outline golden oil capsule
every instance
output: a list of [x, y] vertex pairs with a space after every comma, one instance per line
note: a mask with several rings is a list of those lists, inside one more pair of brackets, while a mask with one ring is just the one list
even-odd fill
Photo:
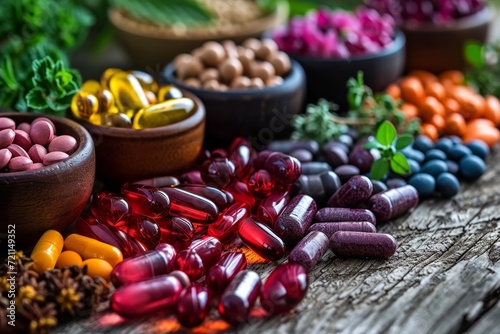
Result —
[[127, 73], [122, 70], [117, 68], [107, 68], [102, 74], [100, 79], [101, 87], [104, 89], [108, 89], [109, 91], [110, 85], [109, 87], [110, 80], [113, 75], [117, 73], [118, 73], [122, 72]]
[[151, 91], [145, 91], [146, 96], [150, 105], [158, 103], [158, 100], [156, 94]]
[[130, 71], [130, 73], [136, 77], [145, 91], [151, 91], [156, 94], [158, 91], [159, 86], [155, 79], [149, 74], [145, 72], [141, 71]]
[[90, 94], [95, 95], [100, 91], [102, 90], [101, 84], [98, 81], [94, 80], [88, 80], [84, 82], [83, 83], [80, 90], [86, 92]]
[[72, 99], [71, 106], [72, 114], [77, 118], [85, 120], [90, 120], [91, 116], [97, 113], [99, 109], [99, 103], [97, 97], [84, 91], [80, 91], [74, 95]]
[[196, 106], [193, 100], [189, 98], [182, 98], [178, 99], [171, 99], [139, 110], [133, 120], [133, 129], [139, 129], [150, 128], [168, 125], [182, 121], [191, 115], [195, 111]]
[[34, 260], [33, 268], [37, 273], [41, 273], [46, 270], [54, 268], [57, 262], [59, 256], [63, 248], [64, 240], [62, 236], [58, 231], [54, 230], [48, 230], [41, 236], [34, 248], [30, 257]]
[[134, 114], [141, 109], [149, 106], [149, 102], [143, 89], [138, 80], [132, 74], [125, 72], [114, 73], [109, 84], [111, 93], [115, 98], [115, 102], [119, 112], [124, 113], [129, 117], [133, 118]]
[[108, 112], [106, 113], [118, 113], [118, 110], [115, 104], [115, 99], [113, 95], [109, 90], [105, 89], [101, 89], [95, 94], [99, 102], [99, 106], [98, 111], [100, 113]]
[[183, 98], [183, 94], [182, 91], [178, 88], [172, 85], [163, 85], [159, 90], [158, 94], [158, 98], [159, 102], [162, 102], [171, 99]]

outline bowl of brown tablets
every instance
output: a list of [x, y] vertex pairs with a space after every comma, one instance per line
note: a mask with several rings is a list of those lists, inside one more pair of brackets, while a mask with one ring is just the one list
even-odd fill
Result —
[[304, 105], [306, 83], [304, 71], [300, 64], [290, 59], [286, 53], [280, 52], [274, 40], [248, 38], [240, 46], [229, 40], [220, 42], [210, 41], [188, 54], [180, 54], [165, 68], [164, 73], [166, 81], [194, 94], [204, 103], [207, 112], [206, 141], [217, 145], [229, 141], [236, 136], [246, 137], [258, 148], [277, 138], [289, 136], [293, 117], [303, 109]]
[[20, 112], [1, 112], [0, 117], [0, 203], [1, 223], [0, 239], [10, 245], [17, 247], [32, 245], [48, 228], [61, 231], [71, 224], [82, 212], [93, 189], [95, 174], [95, 153], [92, 139], [87, 131], [76, 122], [62, 117]]
[[96, 153], [96, 177], [103, 183], [111, 187], [119, 187], [128, 181], [178, 173], [188, 169], [196, 159], [203, 145], [205, 126], [205, 109], [203, 103], [193, 94], [171, 85], [162, 85], [149, 73], [138, 71], [128, 71], [112, 68], [103, 72], [99, 81], [89, 80], [83, 83], [81, 89], [73, 98], [70, 115], [89, 131], [94, 141]]

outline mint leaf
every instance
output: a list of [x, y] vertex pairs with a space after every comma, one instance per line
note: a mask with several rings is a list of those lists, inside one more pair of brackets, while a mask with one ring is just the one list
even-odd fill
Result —
[[412, 144], [413, 140], [413, 138], [411, 135], [407, 134], [403, 134], [396, 140], [395, 147], [398, 150], [400, 150]]
[[35, 110], [42, 110], [46, 109], [47, 105], [46, 97], [44, 92], [42, 88], [38, 87], [34, 87], [36, 88], [31, 89], [26, 96], [26, 102], [27, 106]]
[[389, 164], [387, 160], [388, 159], [382, 158], [375, 161], [374, 162], [371, 167], [370, 172], [370, 177], [375, 180], [381, 180], [387, 173], [389, 169]]
[[387, 146], [391, 145], [394, 140], [395, 140], [397, 135], [396, 130], [392, 123], [388, 121], [384, 121], [380, 126], [377, 131], [376, 136], [377, 141], [381, 144]]
[[406, 158], [402, 153], [398, 152], [396, 152], [390, 159], [390, 164], [391, 170], [398, 174], [402, 175], [406, 175], [410, 173], [411, 170], [408, 162]]

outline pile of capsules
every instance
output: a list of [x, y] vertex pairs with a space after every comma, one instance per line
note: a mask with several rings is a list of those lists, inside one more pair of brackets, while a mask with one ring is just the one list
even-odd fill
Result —
[[[234, 325], [246, 322], [258, 298], [262, 307], [271, 315], [289, 311], [305, 297], [309, 282], [308, 273], [330, 248], [336, 256], [387, 259], [396, 252], [397, 245], [393, 236], [376, 232], [376, 225], [400, 215], [414, 208], [419, 199], [416, 189], [409, 185], [373, 194], [373, 186], [369, 178], [358, 174], [342, 183], [333, 171], [314, 175], [303, 175], [300, 161], [286, 153], [264, 150], [257, 153], [246, 139], [236, 138], [228, 149], [205, 150], [201, 152], [194, 169], [176, 177], [168, 176], [128, 182], [122, 186], [119, 193], [100, 191], [93, 193], [90, 199], [90, 212], [82, 214], [75, 224], [75, 234], [68, 236], [63, 248], [79, 253], [85, 260], [97, 257], [115, 264], [108, 277], [116, 288], [111, 299], [111, 309], [124, 318], [145, 316], [161, 310], [174, 309], [180, 324], [186, 327], [198, 326], [203, 322], [215, 301], [221, 318]], [[264, 259], [273, 262], [281, 260], [289, 249], [288, 260], [275, 268], [264, 283], [256, 272], [248, 269], [245, 255], [234, 247], [238, 239], [250, 249]], [[125, 260], [118, 261], [121, 253]]]
[[151, 128], [169, 125], [182, 121], [192, 115], [197, 107], [195, 101], [188, 97], [184, 96], [183, 92], [176, 87], [171, 85], [160, 86], [152, 76], [142, 71], [125, 71], [115, 68], [110, 68], [103, 72], [100, 82], [93, 80], [88, 80], [83, 83], [80, 91], [74, 95], [71, 105], [72, 114], [78, 119], [86, 121], [96, 125], [125, 128], [142, 129]]

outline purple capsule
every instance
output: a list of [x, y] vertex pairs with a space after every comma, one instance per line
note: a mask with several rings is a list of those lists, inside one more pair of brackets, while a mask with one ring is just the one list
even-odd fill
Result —
[[246, 203], [236, 202], [225, 210], [214, 223], [209, 225], [207, 234], [216, 238], [223, 243], [229, 242], [236, 236], [238, 229], [239, 222], [250, 215], [250, 209]]
[[273, 177], [276, 181], [285, 184], [291, 184], [295, 182], [300, 176], [302, 172], [301, 163], [295, 158], [279, 152], [275, 152], [270, 154], [267, 158], [265, 162], [264, 167]]
[[314, 267], [327, 251], [329, 247], [329, 237], [322, 232], [318, 231], [311, 231], [293, 248], [288, 257], [289, 262], [299, 263], [305, 267], [308, 271], [312, 270]]
[[330, 247], [334, 254], [340, 257], [360, 257], [389, 259], [396, 252], [397, 246], [396, 240], [389, 234], [346, 231], [339, 231], [334, 233], [330, 239]]
[[238, 233], [241, 239], [247, 246], [264, 259], [271, 261], [276, 261], [282, 258], [285, 252], [285, 246], [282, 240], [267, 226], [257, 221], [251, 217], [247, 217], [240, 222]]
[[293, 308], [301, 302], [307, 293], [309, 282], [308, 275], [305, 267], [298, 263], [283, 263], [274, 269], [270, 274], [262, 287], [260, 295], [260, 302], [263, 308], [270, 314], [278, 314], [287, 312]]
[[211, 293], [212, 293], [216, 296], [220, 296], [225, 289], [239, 272], [246, 269], [247, 265], [247, 261], [245, 255], [240, 252], [228, 252], [222, 256], [218, 262], [212, 267], [211, 267], [206, 276], [206, 284]]
[[183, 173], [180, 177], [180, 182], [192, 185], [194, 184], [205, 185], [205, 183], [202, 178], [201, 176], [201, 172], [198, 170], [194, 170]]
[[353, 208], [360, 204], [366, 200], [371, 196], [373, 190], [373, 186], [369, 178], [365, 176], [356, 175], [352, 177], [333, 194], [327, 202], [327, 206], [330, 207]]
[[315, 217], [315, 222], [338, 222], [361, 221], [367, 221], [371, 223], [376, 226], [376, 218], [374, 214], [368, 209], [349, 208], [337, 208], [325, 207], [327, 208], [322, 208], [317, 211]]
[[179, 251], [185, 248], [191, 243], [194, 238], [194, 227], [192, 223], [187, 219], [182, 217], [164, 217], [166, 218], [156, 219], [157, 224], [160, 228], [161, 234], [161, 242], [170, 244], [178, 251]]
[[259, 205], [256, 214], [259, 221], [271, 227], [273, 226], [276, 220], [285, 207], [289, 202], [291, 198], [289, 191], [285, 190], [274, 190], [270, 195], [262, 200]]
[[217, 206], [211, 201], [206, 198], [177, 187], [162, 187], [161, 190], [165, 192], [170, 199], [170, 215], [184, 217], [199, 223], [210, 223], [216, 220], [219, 213]]
[[418, 192], [412, 185], [406, 185], [401, 187], [392, 189], [373, 195], [369, 200], [367, 206], [369, 210], [373, 212], [379, 222], [383, 222], [401, 215], [411, 210], [417, 206], [419, 202], [419, 197]]
[[222, 244], [215, 238], [209, 236], [198, 240], [194, 240], [189, 247], [179, 252], [175, 259], [175, 269], [183, 271], [187, 274], [191, 281], [195, 281], [200, 278], [220, 259], [222, 252]]
[[316, 223], [310, 226], [308, 231], [319, 231], [325, 233], [329, 239], [336, 231], [352, 231], [372, 233], [376, 233], [376, 227], [372, 223], [368, 222], [358, 221], [353, 222], [326, 222]]
[[323, 207], [328, 199], [342, 186], [341, 182], [338, 176], [332, 171], [324, 172], [314, 175], [303, 175], [299, 178], [298, 183], [300, 186], [301, 193], [311, 196], [315, 201], [317, 205]]
[[267, 145], [266, 149], [272, 151], [281, 152], [287, 154], [295, 150], [300, 149], [306, 150], [312, 154], [317, 154], [319, 150], [319, 147], [317, 142], [313, 140], [275, 140]]
[[259, 295], [261, 287], [261, 281], [259, 276], [256, 272], [248, 270], [243, 270], [237, 274], [225, 290], [219, 301], [218, 309], [220, 314], [224, 320], [233, 325], [237, 325], [246, 321]]
[[182, 326], [189, 328], [195, 327], [203, 323], [210, 309], [210, 301], [207, 288], [199, 284], [193, 284], [186, 287], [182, 292], [176, 306], [176, 315], [177, 319]]
[[170, 210], [170, 200], [166, 193], [158, 188], [139, 184], [128, 184], [126, 187], [122, 188], [122, 195], [129, 204], [132, 214], [146, 216], [152, 218], [157, 218], [167, 216]]
[[167, 244], [163, 244], [161, 248], [153, 250], [131, 257], [125, 259], [114, 266], [111, 276], [111, 281], [115, 287], [117, 287], [146, 280], [156, 276], [164, 275], [170, 273], [174, 268], [174, 259], [176, 255], [175, 249], [171, 246]]
[[304, 236], [314, 218], [317, 208], [316, 204], [313, 198], [307, 195], [303, 195], [301, 194], [294, 197], [286, 206], [275, 222], [273, 229], [276, 234], [287, 244], [294, 244], [301, 240]]
[[163, 275], [144, 281], [122, 286], [113, 292], [111, 299], [111, 307], [114, 312], [125, 318], [144, 316], [152, 314], [158, 311], [163, 310], [176, 305], [183, 289], [181, 283], [176, 277], [169, 275]]

